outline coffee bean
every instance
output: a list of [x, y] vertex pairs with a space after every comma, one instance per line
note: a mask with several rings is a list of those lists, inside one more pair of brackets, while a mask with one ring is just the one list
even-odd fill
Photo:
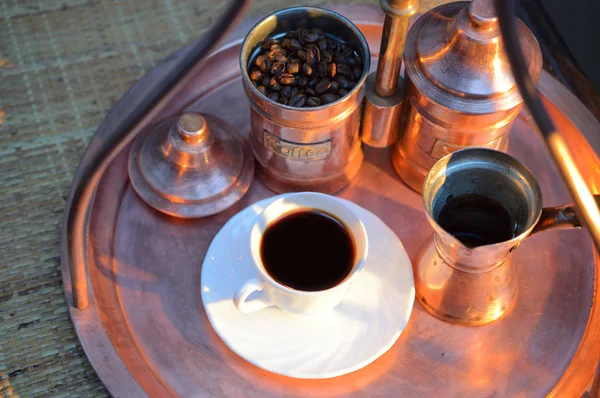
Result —
[[290, 39], [286, 37], [284, 37], [281, 42], [281, 47], [284, 49], [289, 49], [291, 48], [290, 43]]
[[260, 55], [256, 58], [255, 62], [256, 66], [258, 66], [259, 67], [261, 71], [265, 71], [266, 66], [267, 56], [265, 55]]
[[261, 79], [262, 79], [262, 75], [260, 71], [261, 70], [255, 69], [251, 70], [251, 71], [249, 76], [252, 81], [257, 81]]
[[335, 93], [339, 88], [339, 83], [335, 80], [331, 82], [331, 85], [329, 91]]
[[261, 45], [262, 49], [266, 50], [271, 48], [270, 47], [274, 44], [277, 44], [278, 41], [276, 39], [272, 39], [268, 38], [264, 40]]
[[306, 103], [308, 106], [312, 106], [312, 107], [321, 105], [321, 100], [317, 97], [309, 97]]
[[321, 51], [321, 60], [326, 62], [329, 63], [333, 61], [333, 56], [331, 52], [329, 51]]
[[266, 87], [270, 85], [271, 76], [264, 76], [261, 81], [261, 84]]
[[334, 101], [337, 99], [335, 95], [331, 93], [327, 93], [322, 95], [321, 94], [320, 99], [322, 104], [326, 104]]
[[315, 77], [308, 82], [308, 87], [313, 87], [313, 89], [320, 80], [318, 77]]
[[310, 43], [315, 43], [321, 39], [322, 38], [322, 34], [313, 31], [311, 32], [305, 32], [302, 37], [305, 42]]
[[273, 75], [277, 75], [282, 73], [284, 72], [286, 68], [286, 64], [283, 62], [275, 62], [271, 67], [270, 71]]
[[285, 86], [281, 89], [280, 94], [280, 95], [286, 97], [290, 97], [292, 92], [292, 87], [290, 86]]
[[294, 84], [295, 80], [295, 78], [293, 74], [289, 73], [282, 73], [279, 77], [279, 82], [284, 85], [289, 85]]
[[319, 49], [315, 47], [311, 47], [306, 50], [306, 62], [310, 65], [312, 66], [319, 62], [320, 58], [320, 51]]
[[313, 74], [313, 69], [308, 63], [304, 63], [302, 66], [302, 70], [305, 75], [310, 76]]
[[273, 92], [269, 94], [268, 97], [270, 99], [277, 102], [279, 98], [280, 94], [277, 92]]
[[288, 97], [284, 97], [280, 96], [278, 101], [280, 104], [287, 105], [289, 100]]
[[349, 84], [348, 80], [345, 76], [341, 75], [337, 74], [339, 75], [336, 75], [335, 80], [339, 83], [339, 87], [344, 89], [348, 89], [349, 88]]
[[352, 69], [346, 64], [340, 64], [338, 65], [337, 66], [337, 73], [338, 73], [345, 76], [349, 78], [351, 78], [353, 73], [352, 74]]
[[316, 90], [315, 92], [314, 88], [308, 88], [305, 90], [305, 94], [308, 96], [316, 96]]
[[294, 59], [288, 63], [287, 68], [288, 73], [295, 74], [297, 74], [299, 71], [301, 63], [300, 62], [298, 59]]
[[340, 96], [341, 97], [345, 96], [348, 92], [348, 90], [340, 88], [340, 89], [337, 90], [336, 94]]
[[307, 51], [304, 49], [300, 49], [297, 51], [297, 55], [301, 62], [306, 62], [307, 58]]
[[321, 39], [317, 42], [319, 43], [317, 43], [320, 50], [322, 52], [327, 50], [327, 40], [324, 38]]
[[270, 82], [269, 89], [276, 91], [278, 91], [282, 88], [279, 82], [276, 77], [272, 77]]
[[350, 90], [355, 87], [356, 83], [356, 81], [349, 80], [348, 83], [348, 90]]
[[354, 51], [351, 47], [347, 46], [344, 43], [343, 47], [344, 45], [343, 49], [340, 50], [340, 53], [345, 57], [347, 57], [351, 55]]
[[315, 87], [315, 89], [316, 93], [321, 94], [325, 93], [330, 87], [331, 86], [331, 82], [329, 79], [325, 78], [321, 80], [320, 80], [318, 84]]
[[357, 80], [361, 77], [362, 73], [362, 68], [355, 66], [352, 70], [353, 77], [356, 81]]
[[306, 76], [299, 76], [297, 79], [296, 84], [301, 87], [306, 87], [308, 83], [308, 77]]
[[298, 93], [293, 96], [290, 99], [288, 104], [291, 106], [301, 107], [305, 105], [306, 99], [305, 95], [301, 93]]
[[281, 49], [276, 49], [271, 51], [270, 50], [268, 57], [271, 60], [281, 62], [287, 62], [287, 53], [285, 50]]
[[353, 67], [357, 66], [356, 61], [357, 58], [355, 57], [344, 57], [344, 61], [343, 62], [347, 64], [351, 67], [353, 68]]
[[328, 76], [328, 66], [326, 62], [322, 61], [318, 63], [317, 69], [319, 77], [323, 78]]
[[302, 46], [298, 40], [294, 38], [290, 40], [290, 45], [289, 43], [290, 48], [294, 50], [298, 50], [302, 48]]
[[267, 90], [265, 86], [261, 85], [257, 88], [263, 95], [267, 96]]
[[337, 68], [336, 63], [330, 63], [328, 66], [328, 76], [332, 78], [334, 78], [337, 72]]

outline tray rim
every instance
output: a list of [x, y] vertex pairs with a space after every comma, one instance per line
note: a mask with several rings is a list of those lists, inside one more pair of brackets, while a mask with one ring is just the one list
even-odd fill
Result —
[[[80, 342], [89, 361], [108, 390], [115, 396], [147, 396], [147, 392], [141, 387], [131, 374], [113, 345], [103, 326], [89, 278], [89, 272], [85, 272], [91, 292], [89, 307], [81, 312], [73, 306], [71, 291], [66, 224], [71, 211], [71, 201], [67, 200], [61, 234], [61, 265], [64, 287], [71, 318]], [[600, 134], [594, 135], [593, 131], [600, 131], [600, 124], [591, 113], [569, 90], [543, 70], [538, 87], [545, 105], [560, 110], [561, 120], [557, 123], [559, 129], [570, 126], [578, 132], [583, 141], [575, 144], [587, 145], [594, 155], [595, 164], [600, 165]], [[590, 313], [584, 334], [568, 367], [548, 396], [572, 396], [583, 393], [590, 385], [595, 373], [600, 353], [600, 304], [596, 298], [591, 304]], [[116, 103], [96, 131], [80, 161], [71, 186], [71, 191], [81, 177], [81, 169], [96, 142], [109, 132], [112, 125], [119, 116], [119, 109], [140, 95], [145, 84], [168, 70], [171, 62], [179, 57], [190, 44], [175, 52], [147, 73], [130, 88]], [[383, 15], [379, 7], [368, 5], [342, 5], [327, 7], [348, 16], [355, 24], [382, 27]], [[216, 52], [240, 44], [246, 32], [259, 18], [246, 18]], [[584, 171], [588, 182], [596, 192], [600, 192], [600, 170], [595, 170], [588, 164], [583, 164], [589, 167]], [[594, 248], [595, 268], [593, 286], [593, 297], [597, 297], [600, 290], [600, 257]], [[86, 229], [85, 243], [87, 248], [92, 248]], [[161, 395], [176, 395], [164, 385], [165, 389]], [[525, 108], [521, 113], [527, 121], [531, 119], [529, 114]], [[569, 148], [576, 151], [580, 148], [569, 141]], [[91, 201], [87, 216], [88, 220], [95, 202]], [[108, 384], [107, 380], [117, 377], [118, 381]], [[92, 255], [87, 252], [88, 263]], [[373, 57], [378, 53], [372, 50]], [[583, 162], [577, 165], [581, 167]]]

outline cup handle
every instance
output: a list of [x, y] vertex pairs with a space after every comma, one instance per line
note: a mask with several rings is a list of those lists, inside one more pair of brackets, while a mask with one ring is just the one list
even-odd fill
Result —
[[[268, 302], [264, 293], [265, 284], [263, 281], [256, 279], [250, 279], [234, 294], [233, 301], [237, 309], [243, 313], [249, 313], [257, 311], [273, 305], [272, 303]], [[249, 301], [245, 300], [254, 292], [261, 292], [259, 297]]]
[[[576, 211], [574, 204], [546, 208], [542, 209], [542, 213], [539, 220], [533, 229], [532, 234], [549, 230], [557, 229], [574, 228], [583, 227]], [[600, 195], [594, 195], [595, 200], [597, 205], [600, 207]]]

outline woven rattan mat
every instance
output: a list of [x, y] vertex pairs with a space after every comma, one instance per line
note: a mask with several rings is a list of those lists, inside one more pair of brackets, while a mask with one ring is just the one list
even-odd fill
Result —
[[[225, 2], [193, 0], [0, 0], [0, 397], [71, 396], [108, 396], [107, 392], [88, 361], [79, 343], [70, 320], [63, 290], [59, 260], [59, 237], [66, 195], [80, 156], [97, 127], [115, 102], [133, 83], [164, 58], [208, 28], [223, 9]], [[290, 0], [255, 1], [251, 14], [262, 15], [290, 5], [357, 3], [361, 1]], [[441, 0], [423, 1], [422, 9], [427, 9]], [[375, 5], [377, 0], [362, 1]]]

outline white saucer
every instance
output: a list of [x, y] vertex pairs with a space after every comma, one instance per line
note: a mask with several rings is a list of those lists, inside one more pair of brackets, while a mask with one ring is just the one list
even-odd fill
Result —
[[271, 372], [295, 378], [329, 378], [353, 372], [369, 364], [387, 351], [395, 343], [408, 321], [413, 305], [415, 293], [411, 263], [402, 245], [394, 232], [372, 213], [344, 199], [339, 199], [357, 214], [365, 226], [369, 241], [369, 253], [364, 268], [354, 282], [342, 303], [330, 311], [312, 316], [292, 315], [276, 307], [271, 307], [249, 314], [238, 312], [232, 301], [233, 294], [244, 282], [258, 274], [251, 261], [249, 245], [249, 229], [263, 208], [278, 197], [273, 197], [258, 202], [242, 211], [228, 221], [211, 243], [202, 267], [201, 279], [203, 304], [212, 327], [230, 349], [249, 362]]

